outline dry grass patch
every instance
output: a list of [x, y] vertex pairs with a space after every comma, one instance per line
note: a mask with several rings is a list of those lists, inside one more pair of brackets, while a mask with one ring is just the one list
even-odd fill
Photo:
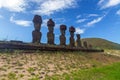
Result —
[[120, 61], [120, 59], [117, 57], [112, 56], [102, 53], [91, 53], [73, 52], [49, 52], [45, 51], [45, 52], [28, 53], [27, 54], [22, 52], [16, 51], [18, 52], [12, 53], [0, 53], [0, 80], [11, 80], [12, 77], [12, 80], [34, 80], [45, 79], [46, 76], [52, 76], [56, 74], [58, 75], [62, 75], [62, 74], [71, 72], [82, 69], [87, 69], [93, 67], [98, 67], [104, 65], [111, 64], [111, 63]]

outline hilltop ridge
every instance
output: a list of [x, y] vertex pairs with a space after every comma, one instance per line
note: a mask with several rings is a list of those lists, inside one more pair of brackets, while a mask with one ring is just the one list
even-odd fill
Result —
[[119, 49], [120, 51], [120, 44], [113, 42], [100, 38], [84, 38], [83, 37], [82, 42], [85, 41], [89, 44], [90, 44], [94, 47], [96, 48], [109, 49]]

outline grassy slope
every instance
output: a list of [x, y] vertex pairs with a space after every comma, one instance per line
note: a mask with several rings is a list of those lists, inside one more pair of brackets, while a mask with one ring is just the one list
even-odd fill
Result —
[[84, 38], [86, 39], [82, 39], [82, 41], [87, 41], [89, 43], [87, 44], [92, 44], [92, 46], [105, 49], [120, 49], [120, 44], [115, 43], [104, 39], [98, 38]]
[[64, 74], [60, 76], [56, 76], [58, 75], [51, 77], [51, 79], [49, 80], [120, 80], [120, 66], [119, 68], [120, 64], [120, 63], [114, 63], [114, 64], [102, 67], [98, 68], [94, 68], [85, 70], [79, 70], [75, 72], [73, 72], [69, 74]]
[[[44, 51], [40, 52], [38, 51], [35, 53], [30, 53], [32, 54], [26, 53], [21, 52], [17, 51], [14, 53], [0, 53], [0, 80], [18, 80], [38, 80], [42, 79], [43, 80], [45, 77], [50, 76], [57, 75], [61, 75], [65, 73], [69, 77], [73, 75], [72, 74], [69, 76], [70, 71], [71, 72], [75, 72], [76, 74], [79, 73], [75, 71], [82, 70], [87, 70], [92, 68], [96, 68], [101, 66], [101, 67], [105, 65], [111, 64], [116, 62], [120, 62], [120, 58], [118, 57], [113, 56], [102, 53], [92, 53], [74, 52], [50, 52]], [[76, 79], [65, 79], [68, 80], [78, 80]], [[85, 71], [83, 77], [84, 76], [86, 76]], [[55, 80], [53, 79], [46, 79], [49, 80]], [[64, 79], [59, 79], [62, 80]]]

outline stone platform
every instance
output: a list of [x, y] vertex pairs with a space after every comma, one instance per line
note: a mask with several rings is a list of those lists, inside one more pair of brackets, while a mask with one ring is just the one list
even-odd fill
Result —
[[30, 50], [37, 51], [35, 50], [46, 51], [66, 51], [64, 52], [73, 51], [90, 52], [104, 52], [104, 50], [100, 49], [96, 49], [82, 48], [73, 47], [65, 46], [54, 45], [40, 44], [27, 43], [19, 42], [13, 42], [15, 41], [11, 42], [5, 42], [7, 41], [3, 42], [5, 41], [1, 42], [0, 43], [0, 49], [3, 50], [1, 49], [15, 50]]

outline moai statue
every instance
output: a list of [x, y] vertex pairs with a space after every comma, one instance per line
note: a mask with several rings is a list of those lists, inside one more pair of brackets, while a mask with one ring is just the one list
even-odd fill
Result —
[[66, 46], [64, 45], [66, 45], [66, 41], [65, 32], [67, 28], [66, 25], [60, 25], [60, 30], [61, 34], [59, 38], [60, 40], [60, 45]]
[[84, 41], [83, 44], [85, 48], [88, 48], [88, 45], [86, 41]]
[[77, 45], [77, 47], [82, 47], [81, 43], [81, 39], [80, 34], [76, 34], [77, 40], [76, 39]]
[[91, 44], [89, 44], [89, 48], [92, 49], [93, 48]]
[[75, 29], [72, 25], [69, 29], [70, 35], [70, 47], [75, 47], [75, 43], [74, 36]]
[[42, 20], [41, 16], [37, 15], [35, 15], [33, 19], [34, 26], [35, 30], [33, 32], [32, 30], [32, 35], [33, 39], [32, 42], [35, 43], [40, 43], [42, 34], [40, 31], [42, 22]]
[[48, 29], [49, 31], [47, 34], [48, 41], [46, 42], [49, 44], [53, 44], [54, 46], [54, 35], [53, 31], [54, 33], [54, 28], [55, 24], [52, 19], [48, 19], [50, 20], [47, 22]]

